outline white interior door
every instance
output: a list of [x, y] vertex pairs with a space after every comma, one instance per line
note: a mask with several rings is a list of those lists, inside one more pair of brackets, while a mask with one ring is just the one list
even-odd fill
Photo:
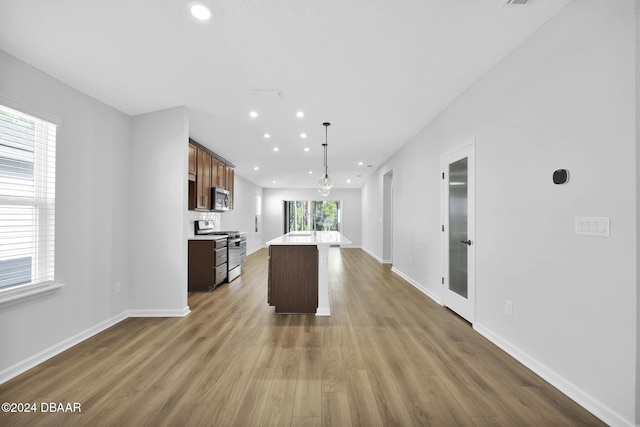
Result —
[[444, 305], [450, 308], [469, 322], [474, 323], [475, 291], [474, 271], [475, 251], [475, 178], [474, 143], [462, 149], [443, 155], [443, 278], [444, 290], [443, 297]]

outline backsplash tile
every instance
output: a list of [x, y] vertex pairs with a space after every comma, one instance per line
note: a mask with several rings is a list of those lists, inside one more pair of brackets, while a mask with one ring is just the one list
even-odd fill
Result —
[[221, 231], [221, 212], [208, 212], [192, 211], [188, 211], [187, 218], [187, 234], [188, 238], [194, 238], [194, 225], [195, 221], [202, 220], [206, 220], [213, 221], [215, 230]]

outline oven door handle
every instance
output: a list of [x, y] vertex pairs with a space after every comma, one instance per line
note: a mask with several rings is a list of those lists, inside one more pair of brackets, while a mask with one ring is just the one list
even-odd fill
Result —
[[229, 239], [228, 242], [230, 244], [234, 244], [234, 245], [240, 242], [242, 240], [239, 238], [235, 239]]

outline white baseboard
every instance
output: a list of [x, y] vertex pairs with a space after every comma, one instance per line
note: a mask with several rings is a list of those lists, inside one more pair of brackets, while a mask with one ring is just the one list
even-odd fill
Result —
[[[442, 298], [438, 295], [432, 292], [418, 283], [408, 276], [399, 270], [394, 267], [390, 270], [401, 277], [410, 284], [430, 298], [440, 305], [443, 305]], [[361, 247], [362, 250], [382, 264], [388, 264], [392, 261], [386, 261], [380, 258], [363, 247]]]
[[479, 323], [475, 323], [472, 328], [524, 365], [580, 405], [607, 424], [613, 427], [632, 427], [637, 424], [629, 420], [626, 420], [612, 409], [600, 402], [589, 394], [548, 367], [518, 348], [512, 345], [501, 337]]
[[188, 305], [186, 308], [180, 309], [165, 310], [161, 309], [139, 309], [129, 310], [127, 313], [129, 318], [130, 317], [183, 317], [187, 316], [190, 312]]
[[322, 308], [318, 307], [315, 315], [318, 316], [329, 316], [331, 315], [330, 310], [330, 308]]
[[120, 314], [104, 321], [61, 342], [38, 353], [16, 364], [7, 368], [0, 372], [0, 385], [53, 357], [74, 346], [99, 333], [124, 320], [128, 317], [126, 311]]
[[361, 247], [362, 250], [375, 259], [380, 263], [383, 263], [382, 259], [373, 253], [368, 250], [367, 248], [363, 247]]
[[408, 276], [394, 267], [392, 267], [391, 271], [403, 278], [406, 281], [420, 291], [430, 298], [438, 304], [443, 305], [442, 298], [438, 295], [432, 292], [418, 283]]
[[132, 310], [121, 313], [71, 337], [28, 358], [27, 359], [0, 371], [0, 385], [53, 357], [74, 346], [130, 317], [184, 317], [191, 312], [188, 306], [181, 310]]

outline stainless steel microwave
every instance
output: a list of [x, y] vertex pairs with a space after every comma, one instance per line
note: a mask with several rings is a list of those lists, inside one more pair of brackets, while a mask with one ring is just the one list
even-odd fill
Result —
[[216, 187], [212, 187], [211, 190], [212, 210], [217, 211], [227, 211], [231, 209], [231, 200], [229, 191], [222, 188]]

